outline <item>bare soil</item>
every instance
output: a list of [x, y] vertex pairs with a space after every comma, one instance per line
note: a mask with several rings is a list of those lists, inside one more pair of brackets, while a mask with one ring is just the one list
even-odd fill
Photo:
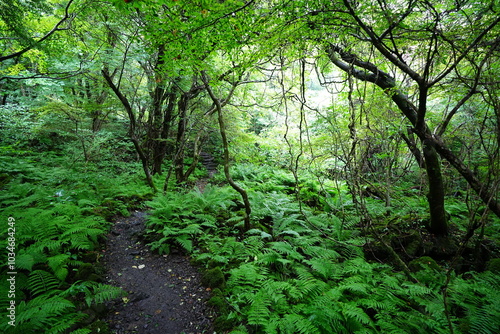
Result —
[[212, 326], [212, 310], [207, 307], [205, 303], [209, 297], [209, 291], [200, 284], [200, 274], [196, 268], [190, 265], [188, 257], [181, 255], [173, 255], [163, 256], [153, 253], [140, 239], [144, 226], [146, 213], [135, 211], [130, 218], [121, 218], [117, 219], [109, 235], [103, 262], [106, 269], [106, 283], [121, 287], [128, 293], [127, 297], [111, 302], [109, 314], [105, 320], [109, 325], [111, 333], [119, 334], [138, 333], [142, 334], [213, 333]]

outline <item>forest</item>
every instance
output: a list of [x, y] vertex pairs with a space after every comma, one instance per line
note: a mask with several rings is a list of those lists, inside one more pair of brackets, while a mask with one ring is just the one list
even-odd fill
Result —
[[138, 210], [146, 216], [140, 237], [151, 253], [167, 259], [177, 253], [198, 271], [209, 296], [204, 302], [213, 314], [210, 333], [328, 334], [333, 333], [500, 333], [500, 0], [81, 0], [0, 0], [0, 332], [65, 334], [114, 333], [157, 333], [144, 329], [117, 332], [105, 321], [111, 303], [128, 302], [127, 291], [106, 281], [102, 261], [116, 221]]

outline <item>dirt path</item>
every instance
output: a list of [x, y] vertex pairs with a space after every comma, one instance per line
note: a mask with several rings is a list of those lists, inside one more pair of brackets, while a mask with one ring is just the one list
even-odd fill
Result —
[[115, 301], [111, 306], [111, 310], [106, 320], [112, 333], [119, 334], [131, 333], [150, 334], [211, 333], [211, 311], [205, 306], [205, 302], [209, 297], [209, 293], [200, 284], [200, 276], [196, 268], [192, 267], [186, 257], [179, 255], [160, 256], [151, 252], [139, 239], [140, 234], [144, 227], [145, 213], [135, 211], [131, 217], [118, 219], [110, 233], [103, 261], [107, 271], [107, 283], [121, 287], [129, 293], [127, 299]]

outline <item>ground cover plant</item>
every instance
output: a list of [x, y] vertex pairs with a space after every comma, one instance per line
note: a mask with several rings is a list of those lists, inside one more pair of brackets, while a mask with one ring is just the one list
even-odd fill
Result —
[[[203, 194], [196, 190], [159, 196], [147, 204], [153, 209], [147, 224], [153, 248], [171, 252], [172, 248], [190, 253], [196, 263], [206, 268], [206, 284], [213, 289], [213, 297], [209, 302], [219, 310], [220, 316], [216, 321], [217, 330], [238, 333], [447, 333], [452, 329], [455, 333], [494, 333], [498, 327], [499, 303], [495, 290], [499, 288], [496, 271], [454, 273], [449, 270], [452, 263], [445, 261], [437, 263], [430, 257], [410, 261], [411, 273], [409, 278], [403, 271], [395, 271], [393, 266], [367, 260], [362, 247], [366, 241], [375, 238], [361, 235], [354, 222], [344, 221], [332, 213], [320, 212], [303, 205], [301, 210], [293, 195], [285, 192], [261, 192], [257, 183], [264, 177], [257, 173], [263, 167], [257, 167], [244, 175], [235, 173], [235, 178], [248, 179], [247, 187], [255, 189], [251, 197], [255, 228], [243, 233], [236, 193], [229, 186], [209, 187]], [[262, 188], [279, 187], [283, 172], [261, 184]], [[346, 215], [354, 213], [350, 208]]]
[[[2, 280], [1, 289], [2, 320], [6, 320], [11, 299], [16, 301], [15, 326], [11, 326], [8, 321], [1, 321], [1, 331], [5, 333], [37, 332], [44, 333], [91, 333], [90, 324], [103, 312], [102, 307], [106, 301], [125, 295], [122, 289], [101, 283], [104, 271], [99, 264], [104, 237], [110, 227], [110, 218], [119, 215], [128, 215], [128, 209], [144, 200], [141, 196], [147, 196], [149, 189], [139, 184], [133, 176], [122, 174], [120, 178], [112, 178], [109, 174], [97, 172], [94, 166], [73, 163], [70, 159], [55, 152], [45, 152], [41, 154], [23, 149], [14, 150], [9, 147], [2, 147], [3, 154], [0, 160], [3, 176], [0, 211], [4, 218], [14, 222], [13, 229], [8, 229], [6, 223], [2, 228], [2, 256], [8, 259], [9, 253], [15, 253], [15, 270], [6, 265], [2, 266], [2, 277], [10, 277], [7, 273], [15, 271], [15, 288], [6, 280]], [[9, 242], [9, 236], [13, 237], [14, 243]]]

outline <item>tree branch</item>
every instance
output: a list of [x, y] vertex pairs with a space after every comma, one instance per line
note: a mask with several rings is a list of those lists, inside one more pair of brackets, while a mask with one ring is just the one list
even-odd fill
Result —
[[[215, 95], [209, 83], [206, 73], [202, 72], [202, 81], [204, 82], [206, 89], [215, 105], [218, 115], [219, 128], [222, 140], [224, 152], [224, 172], [227, 180], [233, 189], [237, 191], [241, 196], [243, 200], [245, 206], [244, 227], [244, 232], [250, 230], [251, 225], [250, 221], [251, 207], [247, 192], [237, 184], [235, 183], [230, 174], [229, 165], [229, 150], [227, 136], [225, 130], [225, 126], [222, 113], [222, 106], [221, 102]], [[231, 96], [237, 84], [233, 84], [233, 88], [230, 94]], [[229, 97], [224, 100], [229, 101]]]
[[[347, 53], [339, 47], [331, 44], [327, 48], [327, 54], [331, 61], [338, 67], [347, 73], [352, 75], [359, 80], [371, 82], [383, 89], [385, 93], [391, 97], [391, 98], [412, 124], [415, 127], [417, 123], [417, 108], [409, 100], [408, 96], [396, 87], [396, 83], [393, 77], [386, 73], [380, 70], [373, 64], [369, 62], [361, 61], [356, 55]], [[354, 65], [362, 68], [366, 70], [366, 72], [355, 68]], [[340, 55], [341, 59], [337, 58], [337, 54]]]
[[[428, 83], [428, 87], [430, 87], [441, 81], [444, 78], [452, 71], [456, 68], [461, 61], [467, 56], [472, 49], [478, 46], [481, 41], [486, 35], [489, 31], [493, 29], [500, 21], [500, 16], [495, 20], [485, 29], [479, 34], [476, 38], [462, 53], [448, 69], [443, 72], [437, 77], [432, 81]], [[453, 46], [453, 43], [447, 39], [441, 34], [441, 38], [449, 43]]]
[[365, 24], [355, 12], [350, 3], [349, 0], [343, 0], [344, 4], [348, 10], [350, 15], [352, 16], [357, 23], [366, 33], [369, 37], [371, 42], [377, 49], [380, 52], [392, 63], [418, 83], [423, 81], [423, 79], [418, 73], [413, 70], [405, 63], [401, 60], [394, 56], [390, 50], [384, 45], [380, 36], [377, 36], [371, 28]]
[[[400, 110], [414, 126], [416, 126], [417, 120], [417, 114], [415, 106], [411, 103], [406, 95], [396, 88], [395, 80], [383, 72], [376, 69], [375, 65], [365, 62], [359, 61], [357, 56], [351, 54], [347, 55], [343, 50], [336, 46], [330, 45], [327, 49], [327, 53], [332, 62], [342, 70], [352, 75], [359, 80], [371, 82], [384, 90], [398, 106]], [[426, 140], [431, 145], [432, 145], [442, 158], [446, 159], [464, 178], [475, 192], [490, 209], [495, 214], [500, 218], [500, 203], [497, 199], [495, 193], [485, 184], [481, 182], [470, 168], [446, 146], [439, 136], [433, 135], [427, 127], [421, 128], [416, 127], [415, 132], [422, 141]], [[337, 58], [336, 52], [343, 58], [352, 60], [350, 65]], [[359, 66], [365, 69], [370, 69], [370, 73], [353, 68], [353, 64]]]
[[56, 32], [62, 30], [66, 30], [69, 28], [60, 28], [60, 26], [68, 20], [70, 21], [76, 16], [69, 13], [69, 9], [72, 4], [74, 0], [69, 0], [65, 8], [65, 14], [63, 18], [48, 32], [41, 38], [37, 41], [35, 41], [32, 45], [28, 46], [23, 49], [19, 51], [6, 56], [0, 56], [0, 62], [17, 57], [25, 53], [35, 47], [36, 45], [41, 43], [47, 39]]

